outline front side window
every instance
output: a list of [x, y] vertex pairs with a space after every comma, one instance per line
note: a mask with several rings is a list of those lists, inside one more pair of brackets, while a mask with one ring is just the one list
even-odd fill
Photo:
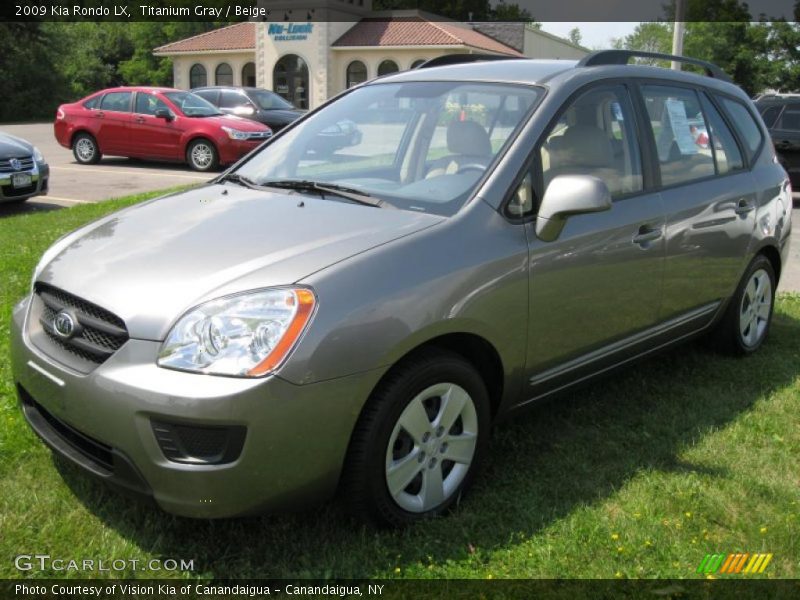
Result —
[[746, 149], [751, 157], [754, 156], [761, 146], [763, 139], [761, 130], [750, 111], [741, 102], [723, 97], [721, 99], [724, 110], [729, 114], [733, 123], [743, 139]]
[[562, 175], [591, 175], [599, 178], [605, 182], [613, 198], [641, 191], [643, 186], [641, 161], [635, 128], [633, 110], [627, 89], [620, 85], [595, 87], [583, 94], [566, 109], [546, 136], [539, 150], [543, 186], [545, 190], [554, 177]]
[[222, 114], [216, 107], [196, 94], [188, 92], [167, 92], [163, 95], [170, 100], [186, 117], [204, 117], [218, 115]]
[[235, 91], [223, 90], [221, 93], [219, 106], [223, 108], [235, 108], [239, 107], [250, 106], [251, 104], [248, 98], [243, 94]]
[[141, 114], [154, 115], [158, 109], [168, 109], [167, 105], [162, 100], [151, 94], [147, 93], [139, 92], [136, 97], [135, 110], [136, 114]]
[[542, 92], [537, 88], [522, 85], [445, 82], [407, 82], [369, 85], [355, 90], [305, 120], [271, 143], [268, 150], [260, 152], [237, 170], [240, 175], [260, 184], [290, 180], [309, 180], [348, 187], [384, 200], [400, 208], [446, 215], [455, 213], [530, 112]]
[[111, 92], [104, 95], [100, 107], [102, 110], [106, 111], [129, 112], [132, 93], [128, 91], [123, 92]]
[[657, 85], [643, 86], [642, 91], [647, 109], [648, 119], [656, 144], [657, 156], [660, 167], [662, 185], [667, 186], [680, 184], [712, 176], [716, 173], [712, 149], [709, 145], [708, 127], [703, 114], [697, 93], [693, 90], [682, 88]]

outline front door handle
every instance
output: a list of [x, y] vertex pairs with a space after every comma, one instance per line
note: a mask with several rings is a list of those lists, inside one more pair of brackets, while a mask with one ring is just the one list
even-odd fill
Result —
[[780, 141], [775, 143], [776, 148], [785, 149], [790, 147], [792, 143], [788, 140], [782, 140]]
[[661, 228], [655, 229], [646, 225], [639, 228], [637, 235], [634, 236], [632, 242], [645, 248], [649, 246], [650, 243], [661, 238], [663, 234]]
[[749, 213], [755, 210], [755, 205], [748, 199], [743, 198], [738, 201], [736, 208], [734, 210], [737, 215], [744, 215]]

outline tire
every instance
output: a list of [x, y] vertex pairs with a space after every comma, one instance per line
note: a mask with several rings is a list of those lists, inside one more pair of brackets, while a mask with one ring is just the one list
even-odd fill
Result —
[[194, 170], [202, 172], [207, 172], [217, 169], [219, 165], [219, 155], [216, 148], [212, 142], [203, 138], [193, 140], [188, 146], [186, 153], [186, 160], [190, 167]]
[[726, 354], [739, 355], [751, 354], [760, 348], [768, 334], [774, 308], [776, 283], [775, 273], [771, 263], [764, 255], [759, 254], [755, 257], [746, 270], [730, 302], [722, 319], [717, 325], [712, 335], [712, 340], [716, 349]]
[[74, 156], [77, 162], [84, 165], [97, 164], [102, 157], [98, 144], [94, 137], [87, 133], [79, 133], [74, 137], [72, 147]]
[[345, 501], [353, 514], [383, 526], [403, 526], [442, 514], [458, 503], [463, 492], [469, 487], [485, 454], [490, 434], [490, 414], [489, 397], [483, 380], [471, 364], [455, 353], [434, 349], [422, 351], [399, 364], [372, 394], [359, 419], [352, 437], [345, 466], [342, 489]]

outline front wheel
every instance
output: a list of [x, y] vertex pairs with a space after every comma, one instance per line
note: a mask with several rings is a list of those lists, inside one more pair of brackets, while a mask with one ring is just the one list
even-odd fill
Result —
[[206, 172], [217, 168], [219, 163], [219, 159], [217, 151], [213, 143], [205, 139], [198, 139], [191, 142], [187, 148], [186, 159], [191, 168], [197, 171]]
[[763, 343], [767, 336], [771, 322], [774, 305], [776, 283], [774, 270], [770, 261], [764, 255], [757, 255], [748, 267], [728, 307], [724, 317], [717, 326], [713, 334], [716, 345], [721, 351], [731, 354], [745, 355], [756, 351]]
[[429, 349], [400, 364], [372, 395], [360, 418], [352, 439], [343, 480], [346, 500], [356, 514], [383, 525], [400, 526], [442, 514], [457, 503], [463, 491], [470, 485], [487, 446], [490, 426], [489, 398], [483, 381], [472, 365], [457, 354]]

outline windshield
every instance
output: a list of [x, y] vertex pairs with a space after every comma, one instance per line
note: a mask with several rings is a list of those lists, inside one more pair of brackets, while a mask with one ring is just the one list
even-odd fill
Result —
[[385, 201], [399, 208], [450, 216], [460, 208], [499, 152], [511, 138], [541, 94], [539, 89], [524, 85], [452, 82], [410, 82], [368, 85], [353, 91], [294, 127], [255, 155], [237, 170], [238, 174], [257, 184], [267, 185], [275, 181], [301, 180], [345, 186]]
[[290, 103], [277, 94], [264, 91], [251, 91], [249, 95], [258, 105], [262, 110], [287, 109], [291, 110], [296, 108]]
[[203, 117], [223, 114], [218, 109], [209, 102], [194, 93], [184, 92], [165, 92], [164, 94], [186, 117]]

